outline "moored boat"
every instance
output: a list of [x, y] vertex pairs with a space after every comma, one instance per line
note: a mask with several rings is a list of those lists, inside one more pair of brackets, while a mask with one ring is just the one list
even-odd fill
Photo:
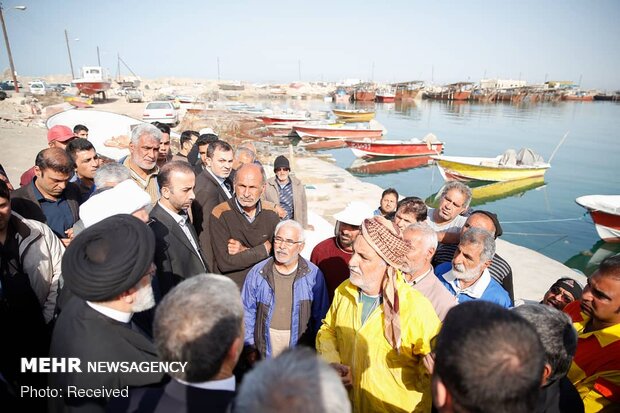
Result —
[[367, 175], [384, 174], [424, 167], [433, 164], [433, 160], [427, 156], [415, 156], [411, 157], [398, 157], [392, 158], [388, 157], [372, 158], [356, 158], [347, 170], [356, 175]]
[[395, 91], [383, 89], [376, 92], [376, 101], [381, 103], [385, 103], [394, 102], [395, 100]]
[[586, 209], [590, 214], [595, 225], [596, 230], [599, 236], [603, 241], [616, 243], [620, 241], [620, 195], [589, 195], [578, 197], [574, 202]]
[[283, 123], [303, 122], [310, 119], [303, 116], [293, 115], [263, 115], [256, 118], [260, 119], [264, 124], [270, 125], [272, 124]]
[[374, 156], [395, 157], [423, 156], [434, 155], [438, 155], [442, 153], [444, 148], [444, 143], [438, 141], [434, 135], [430, 134], [421, 140], [415, 138], [408, 141], [400, 140], [383, 140], [379, 141], [365, 140], [348, 140], [346, 143], [356, 157], [370, 157]]
[[358, 89], [354, 91], [353, 98], [354, 101], [371, 102], [372, 102], [376, 99], [376, 94], [374, 90], [364, 89]]
[[541, 157], [530, 150], [521, 150], [519, 156], [513, 151], [508, 151], [503, 155], [498, 156], [494, 158], [484, 157], [432, 156], [436, 161], [441, 174], [446, 181], [453, 180], [467, 181], [471, 180], [488, 181], [492, 182], [517, 180], [539, 176], [543, 176], [548, 168], [550, 168], [550, 164], [543, 161]]
[[360, 109], [355, 110], [333, 109], [333, 113], [340, 119], [338, 120], [343, 120], [346, 122], [365, 122], [374, 119], [375, 115], [375, 111], [359, 110]]
[[91, 67], [82, 67], [82, 77], [78, 79], [74, 79], [72, 82], [80, 92], [80, 93], [88, 96], [92, 96], [101, 93], [105, 100], [105, 92], [110, 89], [112, 81], [111, 80], [104, 69], [98, 66], [93, 66]]
[[360, 138], [381, 138], [384, 132], [384, 129], [356, 128], [351, 128], [327, 126], [310, 126], [294, 125], [293, 130], [301, 137], [334, 138], [349, 138], [353, 139]]

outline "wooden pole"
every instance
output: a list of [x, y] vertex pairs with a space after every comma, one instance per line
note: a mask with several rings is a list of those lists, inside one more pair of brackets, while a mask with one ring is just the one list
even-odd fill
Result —
[[68, 53], [69, 60], [71, 69], [72, 79], [75, 79], [74, 69], [73, 67], [71, 53], [69, 45], [67, 30], [65, 29], [64, 31]]
[[0, 3], [0, 21], [2, 26], [4, 38], [7, 50], [9, 61], [12, 79], [13, 79], [15, 92], [17, 93], [19, 92], [19, 88], [15, 69], [11, 51], [8, 36], [2, 11], [2, 7]]

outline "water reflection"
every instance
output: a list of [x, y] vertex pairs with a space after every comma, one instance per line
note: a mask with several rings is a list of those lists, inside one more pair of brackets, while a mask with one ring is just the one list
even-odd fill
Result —
[[421, 157], [404, 157], [392, 158], [388, 157], [372, 158], [372, 160], [368, 160], [360, 158], [357, 159], [346, 169], [354, 175], [361, 177], [371, 175], [377, 175], [386, 174], [428, 166], [433, 164], [433, 160], [427, 156], [423, 156]]
[[578, 269], [588, 276], [592, 275], [598, 268], [601, 262], [606, 258], [620, 253], [620, 243], [607, 243], [599, 239], [589, 250], [580, 252], [567, 260], [564, 264], [568, 267]]
[[[472, 200], [470, 204], [471, 207], [479, 206], [502, 199], [510, 197], [521, 197], [527, 192], [545, 185], [544, 177], [534, 177], [512, 181], [491, 183], [478, 181], [463, 182], [471, 188], [472, 192]], [[443, 188], [426, 199], [427, 206], [438, 207], [439, 197]]]

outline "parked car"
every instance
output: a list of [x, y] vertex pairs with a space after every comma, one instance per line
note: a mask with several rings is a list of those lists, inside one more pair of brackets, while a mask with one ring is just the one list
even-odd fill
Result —
[[1, 82], [0, 85], [0, 90], [5, 90], [3, 91], [10, 90], [8, 91], [14, 90], [14, 86], [11, 84], [6, 83], [8, 82]]
[[0, 91], [0, 101], [2, 101], [8, 97], [7, 93], [1, 90]]
[[[11, 79], [1, 82], [4, 84], [9, 85], [7, 86], [11, 88], [9, 89], [2, 89], [5, 90], [14, 90], [14, 81]], [[19, 80], [18, 82], [18, 86], [20, 90], [23, 89], [23, 86], [21, 82]]]
[[131, 103], [135, 102], [139, 103], [143, 102], [143, 94], [141, 90], [137, 89], [127, 89], [126, 92], [126, 100]]
[[44, 82], [42, 81], [32, 81], [34, 82], [30, 82], [29, 86], [30, 92], [34, 95], [44, 95], [47, 93], [52, 91], [52, 88]]
[[155, 101], [147, 104], [143, 114], [142, 120], [146, 122], [153, 122], [157, 121], [163, 123], [177, 125], [179, 121], [178, 117], [178, 113], [171, 102], [163, 101]]

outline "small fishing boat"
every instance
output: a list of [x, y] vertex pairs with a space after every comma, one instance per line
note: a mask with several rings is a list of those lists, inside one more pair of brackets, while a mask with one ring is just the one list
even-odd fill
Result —
[[361, 110], [360, 109], [354, 110], [336, 109], [332, 109], [333, 113], [341, 120], [343, 120], [346, 122], [365, 122], [374, 119], [375, 115], [375, 111]]
[[329, 138], [348, 138], [352, 139], [375, 138], [381, 138], [384, 132], [384, 130], [380, 128], [373, 129], [369, 128], [352, 128], [328, 126], [310, 126], [296, 125], [292, 128], [300, 137]]
[[390, 89], [383, 89], [376, 92], [376, 101], [381, 103], [385, 103], [394, 102], [395, 100], [395, 92]]
[[82, 95], [93, 96], [97, 94], [102, 94], [104, 100], [105, 98], [105, 92], [110, 89], [112, 81], [111, 80], [103, 68], [99, 66], [94, 67], [82, 67], [82, 77], [78, 79], [74, 79], [72, 82]]
[[444, 143], [439, 141], [432, 133], [421, 139], [412, 139], [408, 141], [402, 140], [387, 140], [383, 141], [361, 140], [348, 140], [346, 143], [356, 157], [371, 157], [375, 156], [394, 157], [425, 156], [442, 154], [444, 147]]
[[510, 181], [540, 176], [544, 176], [547, 169], [550, 168], [550, 164], [543, 161], [541, 156], [528, 149], [522, 149], [518, 154], [513, 150], [509, 150], [505, 154], [492, 158], [483, 157], [433, 156], [436, 161], [441, 174], [446, 181], [453, 180], [467, 181], [472, 180], [496, 182], [501, 181]]
[[337, 149], [346, 147], [346, 144], [344, 138], [320, 138], [300, 142], [297, 146], [305, 148], [307, 150], [318, 150]]
[[578, 197], [575, 202], [587, 210], [592, 218], [599, 236], [603, 241], [616, 243], [620, 241], [620, 195], [589, 195]]
[[310, 119], [304, 116], [294, 115], [289, 115], [283, 114], [281, 115], [268, 115], [258, 116], [257, 118], [261, 120], [265, 124], [269, 125], [274, 124], [302, 122]]
[[382, 174], [393, 173], [399, 171], [403, 171], [428, 166], [433, 164], [433, 160], [427, 156], [416, 156], [412, 157], [402, 157], [390, 158], [386, 157], [376, 158], [356, 158], [347, 170], [355, 175], [362, 176]]

